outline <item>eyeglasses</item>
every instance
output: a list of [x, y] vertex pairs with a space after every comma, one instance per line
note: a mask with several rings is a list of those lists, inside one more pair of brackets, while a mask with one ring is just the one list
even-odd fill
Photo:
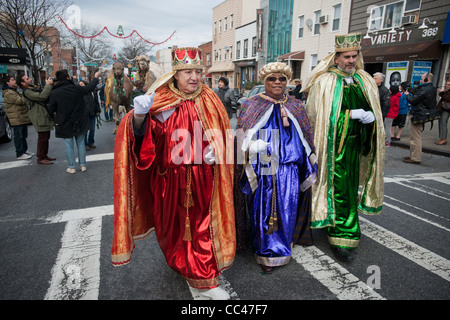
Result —
[[265, 80], [272, 82], [276, 82], [274, 81], [279, 80], [280, 82], [284, 82], [288, 80], [287, 79], [285, 76], [278, 77], [272, 76], [270, 77], [269, 77]]

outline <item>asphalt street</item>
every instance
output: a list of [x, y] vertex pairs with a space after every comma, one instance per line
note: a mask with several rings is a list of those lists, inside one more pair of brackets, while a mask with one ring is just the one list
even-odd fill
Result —
[[[112, 267], [110, 256], [114, 218], [113, 213], [113, 191], [112, 187], [114, 147], [113, 122], [104, 123], [96, 132], [96, 148], [87, 152], [87, 171], [68, 175], [63, 139], [56, 139], [52, 131], [49, 155], [58, 158], [52, 166], [37, 165], [35, 156], [30, 160], [16, 160], [13, 142], [0, 145], [0, 179], [1, 183], [0, 204], [0, 300], [177, 300], [186, 302], [200, 299], [191, 293], [186, 282], [167, 266], [154, 234], [137, 242], [131, 263], [121, 267]], [[325, 230], [313, 230], [314, 245], [310, 247], [294, 246], [292, 258], [288, 265], [277, 269], [271, 274], [264, 274], [255, 262], [251, 249], [237, 254], [234, 265], [222, 274], [220, 285], [229, 292], [233, 300], [257, 301], [342, 300], [448, 300], [450, 296], [450, 215], [449, 210], [450, 158], [425, 152], [421, 165], [405, 164], [400, 160], [409, 154], [407, 149], [394, 146], [386, 149], [385, 176], [385, 202], [382, 214], [377, 216], [360, 216], [362, 235], [355, 262], [343, 263], [335, 259], [329, 246]], [[34, 128], [30, 125], [28, 142], [30, 151], [35, 151], [37, 138]]]

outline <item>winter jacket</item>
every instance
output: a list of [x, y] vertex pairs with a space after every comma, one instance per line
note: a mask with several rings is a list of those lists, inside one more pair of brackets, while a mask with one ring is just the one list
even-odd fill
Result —
[[95, 116], [99, 113], [101, 112], [100, 105], [98, 101], [97, 92], [98, 91], [93, 91], [95, 92], [91, 92], [84, 95], [84, 100], [86, 109], [87, 109], [89, 117], [90, 116]]
[[84, 95], [93, 91], [98, 83], [98, 79], [94, 78], [89, 84], [83, 87], [75, 85], [71, 80], [58, 81], [51, 93], [48, 108], [50, 114], [56, 113], [54, 118], [55, 124], [55, 136], [59, 138], [70, 138], [84, 133], [90, 129], [90, 122], [87, 109], [86, 109], [84, 101]]
[[401, 95], [399, 101], [399, 114], [407, 114], [409, 111], [409, 106], [408, 102], [404, 93], [401, 93]]
[[2, 95], [4, 99], [5, 109], [10, 122], [11, 126], [16, 126], [26, 124], [30, 124], [31, 122], [28, 116], [28, 108], [23, 98], [22, 94], [16, 90], [6, 85], [3, 88]]
[[399, 101], [401, 94], [400, 92], [395, 93], [397, 94], [391, 95], [390, 100], [390, 108], [388, 113], [385, 118], [389, 118], [394, 119], [398, 116], [399, 112]]
[[380, 105], [383, 117], [386, 117], [390, 109], [390, 98], [389, 89], [383, 85], [381, 85], [378, 87], [379, 91], [380, 101]]
[[234, 93], [234, 91], [227, 86], [223, 87], [225, 88], [215, 88], [214, 91], [219, 97], [228, 113], [231, 113], [235, 107], [236, 103], [236, 99]]
[[[437, 109], [442, 111], [443, 110], [444, 110], [443, 106], [444, 102], [450, 104], [450, 90], [445, 90], [439, 93], [440, 99], [437, 106]], [[450, 110], [445, 110], [448, 111]]]
[[28, 107], [28, 115], [37, 133], [38, 132], [44, 132], [53, 130], [54, 124], [47, 110], [46, 105], [48, 101], [53, 85], [46, 85], [41, 93], [33, 88], [28, 88], [24, 89], [22, 94], [26, 103]]
[[412, 113], [426, 109], [436, 109], [436, 104], [437, 90], [431, 82], [430, 82], [419, 85], [413, 96], [411, 94], [407, 95], [407, 100], [412, 106]]

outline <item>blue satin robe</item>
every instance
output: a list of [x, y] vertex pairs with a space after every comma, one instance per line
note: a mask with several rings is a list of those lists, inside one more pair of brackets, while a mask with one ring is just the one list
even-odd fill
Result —
[[[277, 203], [278, 230], [267, 236], [269, 219], [272, 211], [272, 199], [273, 183], [272, 175], [265, 174], [260, 170], [270, 167], [270, 163], [261, 160], [260, 155], [251, 163], [257, 176], [258, 184], [256, 191], [252, 193], [247, 177], [244, 175], [240, 182], [242, 191], [247, 195], [251, 225], [251, 236], [253, 249], [258, 263], [267, 266], [280, 266], [288, 263], [290, 258], [294, 231], [300, 206], [300, 184], [314, 172], [298, 133], [290, 118], [288, 127], [283, 127], [280, 112], [280, 105], [276, 104], [269, 119], [261, 129], [265, 129], [265, 135], [260, 129], [255, 139], [261, 139], [272, 144], [268, 147], [268, 154], [279, 156], [279, 165], [275, 175]], [[275, 130], [278, 130], [278, 138]]]

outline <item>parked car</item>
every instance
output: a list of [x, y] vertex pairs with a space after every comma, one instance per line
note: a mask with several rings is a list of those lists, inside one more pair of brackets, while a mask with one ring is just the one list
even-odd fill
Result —
[[[244, 96], [240, 98], [237, 102], [237, 110], [239, 111], [241, 107], [242, 104], [249, 98], [265, 91], [265, 86], [263, 85], [258, 85], [253, 88], [252, 88], [248, 94], [244, 93]], [[292, 90], [296, 87], [293, 85], [287, 85], [286, 88], [286, 94], [291, 88]]]
[[8, 142], [12, 140], [12, 130], [8, 117], [7, 117], [5, 108], [4, 103], [3, 97], [0, 93], [0, 142]]

